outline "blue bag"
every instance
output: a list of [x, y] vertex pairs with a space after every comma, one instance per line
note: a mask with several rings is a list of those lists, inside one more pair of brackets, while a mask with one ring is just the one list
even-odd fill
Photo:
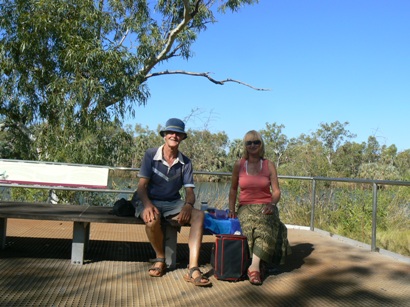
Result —
[[237, 218], [233, 219], [232, 218], [224, 219], [219, 219], [215, 218], [212, 214], [206, 213], [205, 214], [204, 225], [204, 229], [209, 232], [213, 234], [233, 234], [238, 231], [242, 233], [239, 221]]

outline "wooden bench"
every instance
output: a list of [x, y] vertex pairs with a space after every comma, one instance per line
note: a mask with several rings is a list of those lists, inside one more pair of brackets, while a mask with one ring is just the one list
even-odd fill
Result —
[[[144, 224], [142, 220], [134, 217], [121, 217], [111, 214], [112, 207], [66, 204], [55, 204], [43, 202], [26, 202], [6, 201], [4, 195], [0, 204], [0, 242], [2, 250], [6, 247], [7, 223], [7, 218], [43, 220], [68, 221], [73, 222], [73, 230], [71, 264], [83, 264], [89, 241], [91, 223], [111, 223], [134, 224]], [[108, 188], [109, 167], [74, 165], [56, 163], [9, 160], [0, 160], [0, 187], [6, 188], [37, 188], [53, 190], [68, 190], [127, 193], [132, 195], [133, 191], [116, 191]], [[164, 241], [167, 266], [171, 269], [176, 267], [177, 234], [180, 228], [176, 221], [166, 221], [164, 225]]]

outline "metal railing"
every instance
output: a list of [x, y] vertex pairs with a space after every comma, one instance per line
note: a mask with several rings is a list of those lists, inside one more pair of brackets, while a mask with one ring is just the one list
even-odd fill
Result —
[[410, 186], [410, 181], [401, 181], [379, 180], [365, 179], [343, 178], [314, 177], [308, 177], [286, 176], [277, 176], [281, 179], [286, 179], [309, 180], [312, 182], [311, 209], [310, 230], [313, 231], [315, 228], [315, 217], [316, 195], [316, 183], [319, 181], [337, 182], [354, 183], [368, 184], [372, 186], [372, 190], [373, 194], [372, 199], [372, 225], [371, 248], [372, 251], [377, 251], [376, 240], [377, 218], [378, 191], [381, 185], [406, 186]]
[[[371, 251], [375, 252], [378, 251], [376, 241], [377, 235], [376, 231], [377, 227], [378, 192], [380, 185], [404, 186], [410, 186], [410, 181], [402, 181], [380, 180], [366, 179], [344, 178], [315, 177], [293, 176], [285, 176], [279, 175], [277, 178], [285, 180], [298, 180], [311, 181], [312, 186], [311, 201], [310, 230], [315, 231], [315, 218], [316, 196], [316, 185], [318, 181], [353, 183], [367, 184], [372, 186], [372, 218]], [[84, 191], [88, 191], [107, 193], [132, 194], [135, 190], [124, 190], [104, 189], [100, 189], [97, 191], [95, 189], [79, 188], [37, 186], [29, 185], [21, 185], [2, 183], [0, 181], [0, 187], [11, 188], [23, 188], [65, 190], [76, 191], [74, 190]], [[194, 175], [208, 175], [226, 177], [230, 177], [232, 173], [222, 172], [194, 171]], [[132, 171], [137, 172], [140, 168], [114, 167], [110, 167], [104, 166], [112, 170]], [[57, 163], [55, 164], [74, 165], [79, 165], [77, 164], [71, 164]], [[37, 162], [41, 164], [45, 162]]]
[[[295, 180], [300, 180], [311, 181], [312, 185], [311, 202], [310, 230], [314, 232], [315, 226], [315, 218], [316, 196], [316, 183], [319, 181], [335, 182], [354, 183], [367, 184], [372, 186], [372, 223], [371, 246], [371, 251], [375, 252], [378, 251], [376, 241], [377, 236], [376, 232], [377, 226], [377, 216], [378, 194], [379, 187], [382, 185], [403, 186], [410, 186], [410, 181], [377, 180], [371, 179], [342, 178], [318, 177], [290, 176], [278, 175], [278, 179]], [[193, 172], [197, 174], [221, 176], [230, 176], [232, 173], [204, 172]]]

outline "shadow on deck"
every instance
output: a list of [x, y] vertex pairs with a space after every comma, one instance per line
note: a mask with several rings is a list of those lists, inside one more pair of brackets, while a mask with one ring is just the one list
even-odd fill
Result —
[[284, 265], [270, 268], [268, 276], [261, 287], [251, 286], [248, 281], [232, 282], [217, 281], [212, 275], [212, 269], [209, 263], [214, 236], [205, 236], [200, 259], [201, 270], [210, 276], [214, 286], [207, 288], [199, 288], [185, 282], [182, 276], [187, 272], [188, 248], [187, 244], [188, 228], [183, 227], [178, 239], [178, 267], [161, 278], [150, 278], [147, 273], [149, 266], [148, 259], [154, 256], [145, 234], [144, 227], [140, 225], [110, 224], [92, 224], [90, 248], [84, 266], [70, 265], [72, 224], [68, 222], [38, 221], [10, 219], [8, 223], [8, 242], [5, 250], [0, 252], [0, 306], [214, 306], [360, 306], [410, 306], [410, 265], [380, 254], [349, 245], [319, 233], [295, 229], [288, 230], [292, 253]]

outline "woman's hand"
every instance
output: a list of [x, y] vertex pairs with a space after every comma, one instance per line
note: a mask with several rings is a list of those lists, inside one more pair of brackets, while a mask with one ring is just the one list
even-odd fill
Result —
[[274, 207], [277, 205], [273, 204], [266, 204], [262, 211], [263, 214], [270, 215], [274, 213]]
[[237, 216], [236, 217], [236, 212], [234, 211], [229, 210], [228, 217], [231, 218], [236, 218]]

